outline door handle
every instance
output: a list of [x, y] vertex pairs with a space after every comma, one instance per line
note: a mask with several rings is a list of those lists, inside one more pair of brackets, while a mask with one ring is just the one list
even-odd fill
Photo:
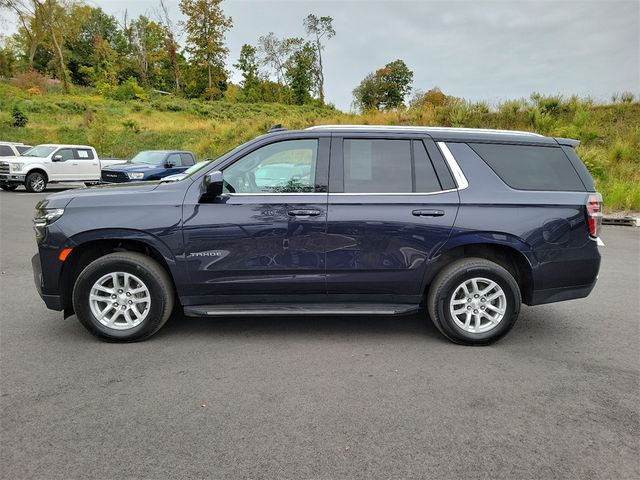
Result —
[[320, 210], [310, 209], [301, 209], [297, 210], [289, 210], [288, 213], [289, 216], [317, 216], [321, 214]]
[[444, 216], [445, 212], [443, 210], [429, 209], [419, 209], [411, 211], [414, 216], [434, 217], [437, 217]]
[[72, 165], [75, 165], [76, 166], [80, 164], [76, 163], [72, 163]]

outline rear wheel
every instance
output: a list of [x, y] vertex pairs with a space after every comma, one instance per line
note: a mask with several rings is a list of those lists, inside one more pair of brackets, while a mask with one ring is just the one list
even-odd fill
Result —
[[16, 185], [0, 185], [0, 188], [3, 190], [8, 191], [12, 191], [16, 190], [18, 186]]
[[37, 193], [43, 192], [46, 188], [47, 180], [43, 174], [39, 172], [32, 172], [27, 175], [25, 182], [25, 187], [28, 192]]
[[512, 275], [501, 266], [491, 261], [479, 258], [469, 258], [459, 260], [444, 268], [433, 281], [427, 299], [428, 312], [435, 326], [448, 338], [457, 343], [468, 345], [487, 345], [504, 336], [515, 324], [520, 310], [521, 296], [518, 284]]
[[171, 281], [167, 273], [156, 261], [142, 254], [131, 252], [120, 252], [107, 255], [96, 260], [90, 264], [81, 272], [76, 281], [73, 292], [74, 309], [80, 322], [93, 334], [101, 338], [116, 341], [136, 341], [145, 339], [151, 336], [161, 328], [170, 316], [174, 306], [174, 295]]

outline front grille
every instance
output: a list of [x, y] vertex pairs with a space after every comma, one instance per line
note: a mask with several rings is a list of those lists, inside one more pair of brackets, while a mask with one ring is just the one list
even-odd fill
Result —
[[9, 162], [3, 161], [1, 162], [0, 163], [0, 174], [9, 174], [10, 172]]
[[116, 183], [128, 182], [129, 178], [125, 172], [111, 171], [102, 171], [101, 175], [101, 179], [103, 182]]

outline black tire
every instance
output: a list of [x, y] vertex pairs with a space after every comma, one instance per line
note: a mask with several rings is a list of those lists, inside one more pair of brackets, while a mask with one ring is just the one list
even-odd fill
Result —
[[[125, 342], [139, 341], [149, 338], [163, 326], [171, 315], [174, 304], [174, 289], [170, 278], [166, 271], [154, 260], [140, 253], [128, 252], [119, 252], [106, 255], [90, 263], [79, 275], [76, 280], [73, 291], [73, 303], [76, 314], [80, 322], [94, 335], [100, 338], [112, 341]], [[105, 325], [98, 320], [91, 310], [89, 296], [94, 283], [104, 276], [113, 272], [120, 272], [132, 274], [139, 278], [146, 286], [150, 295], [150, 305], [146, 316], [141, 323], [125, 330], [119, 330]]]
[[0, 185], [0, 187], [2, 190], [9, 191], [13, 191], [17, 189], [18, 185]]
[[[429, 315], [433, 323], [440, 332], [450, 340], [456, 343], [466, 345], [487, 345], [494, 342], [507, 334], [516, 322], [521, 307], [521, 295], [519, 287], [511, 273], [501, 266], [488, 260], [480, 258], [468, 258], [456, 261], [447, 266], [439, 273], [431, 284], [427, 298], [427, 306]], [[494, 282], [503, 290], [506, 300], [506, 307], [502, 319], [488, 331], [477, 333], [465, 330], [455, 322], [449, 308], [452, 297], [459, 286], [466, 281], [476, 278], [484, 278]]]
[[28, 174], [25, 180], [25, 187], [28, 192], [35, 193], [39, 193], [43, 192], [46, 188], [47, 183], [47, 179], [45, 175], [39, 172], [33, 172]]

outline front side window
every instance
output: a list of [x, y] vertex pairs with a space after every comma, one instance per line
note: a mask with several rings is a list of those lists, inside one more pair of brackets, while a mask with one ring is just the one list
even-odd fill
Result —
[[344, 159], [344, 192], [349, 193], [409, 193], [413, 191], [412, 181], [411, 140], [363, 139], [345, 139], [343, 143]]
[[317, 139], [301, 139], [284, 141], [270, 144], [257, 149], [234, 163], [223, 171], [225, 193], [305, 193], [314, 191], [318, 143]]
[[65, 161], [74, 159], [73, 149], [59, 149], [55, 154], [54, 156], [58, 156], [62, 157], [62, 161]]
[[166, 163], [167, 165], [171, 165], [174, 167], [178, 167], [182, 166], [182, 164], [180, 154], [172, 154], [167, 157]]

